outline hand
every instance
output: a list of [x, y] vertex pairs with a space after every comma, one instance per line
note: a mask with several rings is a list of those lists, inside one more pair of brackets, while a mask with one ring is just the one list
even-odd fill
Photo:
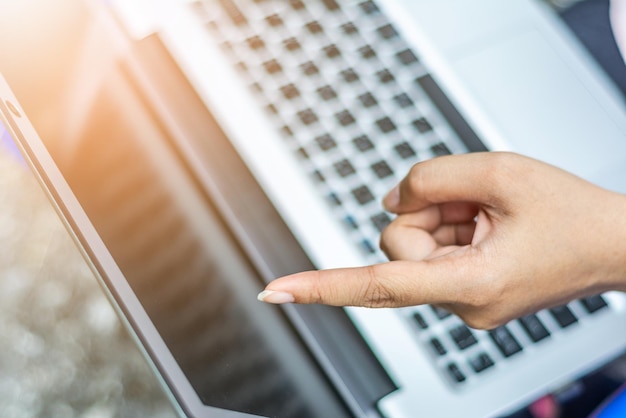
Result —
[[384, 199], [385, 208], [398, 215], [382, 234], [381, 247], [392, 261], [367, 267], [298, 273], [274, 280], [258, 298], [269, 303], [320, 303], [339, 306], [396, 307], [423, 304], [436, 304], [456, 314], [474, 328], [491, 329], [517, 317], [551, 306], [562, 304], [572, 299], [609, 290], [626, 290], [626, 197], [600, 188], [562, 170], [526, 157], [509, 153], [479, 153], [442, 157], [414, 165], [407, 177]]

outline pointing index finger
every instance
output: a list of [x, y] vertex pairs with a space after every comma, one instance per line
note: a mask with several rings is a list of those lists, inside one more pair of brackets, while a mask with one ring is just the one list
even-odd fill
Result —
[[449, 303], [454, 301], [458, 286], [454, 285], [456, 275], [450, 275], [451, 270], [446, 262], [436, 262], [420, 262], [396, 261], [364, 267], [335, 269], [303, 272], [283, 277], [271, 282], [259, 296], [259, 300], [270, 303], [297, 303], [306, 304], [317, 303], [336, 306], [394, 307], [433, 303]]

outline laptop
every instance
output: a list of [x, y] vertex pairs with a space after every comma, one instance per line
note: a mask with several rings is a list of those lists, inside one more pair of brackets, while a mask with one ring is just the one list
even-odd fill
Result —
[[616, 88], [550, 8], [536, 0], [343, 1], [243, 0], [147, 2], [137, 1], [93, 2], [94, 11], [103, 12], [121, 44], [120, 64], [102, 79], [86, 110], [86, 120], [71, 138], [39, 139], [6, 85], [2, 85], [1, 114], [47, 189], [109, 295], [136, 338], [182, 416], [289, 416], [478, 417], [503, 415], [611, 360], [626, 349], [626, 298], [620, 292], [598, 295], [527, 316], [491, 331], [472, 330], [442, 308], [425, 306], [396, 309], [333, 308], [320, 306], [266, 307], [253, 301], [263, 281], [301, 269], [357, 266], [386, 260], [376, 245], [380, 231], [391, 221], [380, 205], [381, 197], [417, 162], [444, 154], [509, 149], [555, 164], [612, 190], [626, 193], [626, 111]]

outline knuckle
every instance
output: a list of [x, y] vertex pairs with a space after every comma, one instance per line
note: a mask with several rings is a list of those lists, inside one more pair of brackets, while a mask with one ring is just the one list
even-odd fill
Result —
[[407, 177], [407, 182], [408, 187], [412, 190], [418, 191], [424, 189], [425, 180], [426, 176], [427, 165], [422, 163], [418, 163], [412, 166]]
[[461, 317], [469, 326], [476, 329], [487, 330], [496, 328], [509, 321], [506, 304], [498, 291], [494, 291], [491, 287], [487, 287], [482, 291], [476, 292], [468, 296], [467, 301], [467, 313]]
[[509, 171], [511, 167], [510, 160], [510, 153], [492, 153], [483, 166], [483, 177], [488, 184], [496, 187], [500, 185], [503, 179], [504, 174]]
[[389, 256], [389, 253], [398, 235], [398, 232], [401, 231], [402, 227], [398, 222], [393, 221], [380, 233], [379, 245], [382, 251]]
[[347, 298], [341, 287], [337, 285], [336, 281], [330, 280], [325, 276], [325, 270], [317, 270], [312, 280], [308, 283], [307, 290], [306, 303], [310, 303], [330, 305], [343, 305]]
[[521, 178], [526, 175], [526, 170], [525, 166], [522, 162], [522, 157], [517, 154], [509, 152], [495, 152], [490, 154], [488, 158], [483, 165], [483, 177], [486, 183], [491, 185], [494, 190], [496, 196], [499, 196], [502, 191], [510, 188], [511, 184], [515, 184]]
[[364, 282], [364, 286], [362, 294], [362, 305], [366, 307], [375, 308], [382, 308], [395, 306], [396, 297], [392, 287], [385, 284], [384, 280], [378, 273], [376, 265], [367, 267], [368, 277]]
[[320, 271], [317, 271], [311, 284], [311, 287], [309, 293], [310, 302], [313, 303], [321, 303], [321, 304], [325, 303], [326, 298], [324, 297], [324, 293], [322, 290], [322, 285], [323, 281], [322, 279], [322, 275]]
[[501, 318], [491, 315], [487, 315], [483, 313], [474, 316], [460, 317], [470, 328], [481, 330], [491, 330], [497, 328], [507, 322]]

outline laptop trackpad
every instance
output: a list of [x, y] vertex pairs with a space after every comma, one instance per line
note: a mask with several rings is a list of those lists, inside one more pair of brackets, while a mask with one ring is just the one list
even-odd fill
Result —
[[566, 45], [556, 46], [561, 40], [549, 41], [537, 29], [531, 29], [491, 45], [483, 50], [459, 57], [454, 62], [455, 69], [464, 84], [512, 150], [549, 162], [596, 182], [603, 183], [602, 167], [625, 167], [612, 175], [617, 176], [619, 181], [604, 186], [614, 188], [614, 184], [621, 184], [622, 189], [626, 188], [626, 126], [622, 112], [607, 111], [606, 97], [598, 91], [602, 89], [597, 85], [568, 49]]

